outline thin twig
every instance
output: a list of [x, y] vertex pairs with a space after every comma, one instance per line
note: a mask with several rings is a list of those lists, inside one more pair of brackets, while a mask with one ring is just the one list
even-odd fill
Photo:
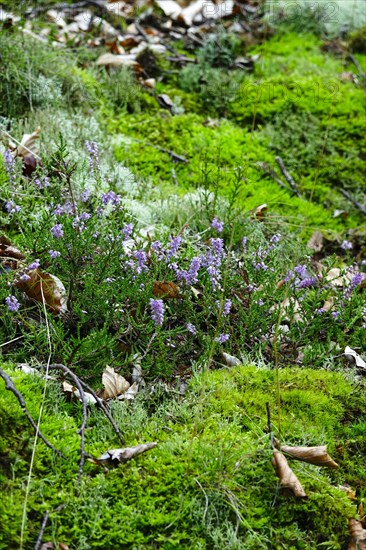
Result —
[[349, 58], [354, 64], [357, 68], [359, 72], [360, 77], [366, 80], [366, 75], [361, 66], [355, 57], [351, 54], [349, 54]]
[[268, 175], [269, 175], [273, 178], [275, 182], [279, 184], [281, 187], [290, 192], [292, 192], [292, 189], [290, 188], [281, 180], [270, 166], [263, 162], [257, 162], [256, 165], [261, 169]]
[[287, 182], [288, 182], [292, 189], [295, 194], [300, 197], [300, 193], [299, 192], [296, 184], [294, 180], [287, 170], [281, 157], [277, 156], [276, 155], [275, 159], [281, 171]]
[[20, 336], [15, 338], [9, 341], [5, 342], [1, 344], [0, 343], [0, 348], [8, 345], [20, 339], [24, 338], [24, 336], [22, 335]]
[[184, 163], [188, 163], [190, 161], [184, 157], [180, 155], [179, 155], [173, 151], [169, 150], [145, 141], [135, 138], [130, 138], [134, 141], [143, 144], [143, 145], [152, 147], [162, 152], [167, 154], [175, 161]]
[[352, 197], [345, 189], [341, 188], [340, 191], [348, 200], [354, 204], [354, 206], [364, 214], [366, 214], [366, 210], [364, 206]]
[[5, 388], [13, 393], [17, 399], [27, 418], [29, 422], [37, 434], [37, 429], [38, 431], [39, 437], [43, 440], [46, 445], [60, 456], [65, 458], [62, 452], [54, 447], [47, 439], [38, 428], [34, 420], [28, 410], [26, 406], [25, 401], [21, 393], [18, 391], [10, 377], [0, 368], [0, 375], [5, 382]]
[[274, 443], [274, 438], [271, 421], [271, 417], [270, 406], [269, 402], [266, 402], [267, 418], [268, 431], [270, 435], [270, 440], [271, 448], [273, 449], [275, 448]]
[[34, 550], [39, 550], [40, 546], [41, 546], [42, 540], [44, 533], [45, 528], [49, 518], [49, 511], [47, 510], [43, 518], [42, 524], [41, 527], [36, 543], [34, 547]]
[[104, 404], [91, 387], [82, 380], [78, 378], [76, 374], [68, 367], [62, 364], [51, 364], [49, 369], [62, 370], [66, 374], [70, 375], [73, 380], [77, 379], [80, 383], [96, 400], [99, 406], [112, 426], [116, 434], [120, 440], [123, 445], [125, 442], [120, 432], [118, 427]]

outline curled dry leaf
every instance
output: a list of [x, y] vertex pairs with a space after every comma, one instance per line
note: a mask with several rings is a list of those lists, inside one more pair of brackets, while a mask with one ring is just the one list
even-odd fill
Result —
[[351, 518], [349, 521], [349, 531], [351, 539], [347, 550], [366, 550], [366, 531], [363, 527], [361, 522], [355, 519]]
[[349, 362], [355, 363], [358, 368], [366, 368], [366, 364], [359, 354], [347, 345], [344, 352], [345, 356]]
[[120, 449], [113, 449], [107, 451], [97, 459], [92, 459], [92, 462], [108, 467], [117, 467], [120, 463], [124, 463], [157, 446], [157, 442], [148, 442], [150, 443], [141, 444], [136, 446]]
[[0, 236], [0, 257], [10, 258], [18, 260], [24, 260], [25, 256], [14, 246], [13, 246], [11, 242], [8, 238], [4, 236]]
[[41, 129], [40, 127], [37, 127], [35, 131], [31, 134], [24, 134], [19, 145], [18, 146], [12, 142], [9, 143], [9, 146], [12, 151], [13, 158], [18, 156], [23, 158], [29, 156], [29, 155], [33, 156], [38, 157], [39, 148], [38, 145], [38, 141], [40, 137]]
[[18, 280], [13, 284], [26, 294], [30, 298], [42, 303], [43, 303], [42, 292], [46, 307], [52, 311], [56, 315], [67, 312], [67, 300], [65, 287], [57, 277], [47, 272], [42, 272], [38, 269], [26, 271], [29, 278], [26, 282]]
[[118, 399], [121, 400], [125, 399], [129, 400], [133, 400], [138, 392], [139, 387], [137, 383], [135, 381], [125, 392], [118, 396]]
[[296, 497], [300, 497], [305, 498], [307, 496], [301, 484], [296, 476], [289, 466], [287, 461], [284, 455], [278, 450], [273, 451], [272, 463], [280, 480], [280, 484], [282, 487], [290, 489]]
[[268, 209], [268, 205], [264, 203], [251, 211], [253, 217], [254, 217], [259, 220], [262, 220], [265, 214]]
[[328, 455], [327, 450], [327, 446], [301, 447], [281, 446], [280, 450], [284, 453], [289, 455], [293, 458], [312, 464], [319, 466], [331, 468], [338, 468], [338, 464]]
[[238, 366], [242, 364], [242, 363], [239, 359], [234, 356], [231, 355], [224, 352], [222, 352], [223, 359], [224, 359], [228, 366]]
[[153, 292], [154, 296], [160, 298], [165, 299], [178, 298], [180, 294], [178, 286], [174, 282], [168, 281], [155, 281], [153, 287]]
[[122, 376], [115, 372], [114, 368], [107, 366], [105, 370], [102, 375], [102, 382], [105, 388], [103, 395], [103, 399], [109, 399], [117, 397], [125, 393], [130, 387], [129, 382]]

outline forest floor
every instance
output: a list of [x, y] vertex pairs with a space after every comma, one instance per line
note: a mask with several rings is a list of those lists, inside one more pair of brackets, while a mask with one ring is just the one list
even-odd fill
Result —
[[0, 549], [233, 549], [366, 549], [366, 408], [364, 347], [366, 326], [365, 133], [365, 17], [358, 1], [347, 4], [318, 2], [316, 10], [303, 0], [292, 6], [254, 0], [214, 3], [151, 1], [140, 2], [33, 3], [14, 11], [11, 1], [0, 7], [0, 190], [0, 301], [0, 479], [2, 487]]

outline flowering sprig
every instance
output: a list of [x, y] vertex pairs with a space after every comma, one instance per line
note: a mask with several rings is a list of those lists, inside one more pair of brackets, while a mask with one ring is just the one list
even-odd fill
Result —
[[163, 300], [159, 299], [150, 299], [150, 303], [151, 317], [155, 324], [155, 325], [160, 326], [163, 324], [164, 318], [164, 305]]

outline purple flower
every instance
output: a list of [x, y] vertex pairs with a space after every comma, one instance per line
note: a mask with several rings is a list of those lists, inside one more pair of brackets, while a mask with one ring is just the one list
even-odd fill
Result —
[[169, 236], [170, 243], [169, 248], [167, 254], [167, 258], [170, 259], [173, 257], [176, 257], [178, 250], [182, 240], [180, 235], [177, 236], [173, 238]]
[[19, 277], [19, 280], [22, 282], [27, 282], [31, 277], [27, 274], [25, 273]]
[[268, 267], [264, 262], [253, 262], [253, 266], [256, 271], [261, 270], [266, 271]]
[[121, 196], [115, 193], [115, 192], [111, 190], [106, 193], [102, 193], [101, 197], [101, 201], [104, 206], [105, 206], [110, 203], [115, 206], [119, 205], [121, 202]]
[[279, 242], [281, 238], [281, 235], [280, 234], [276, 234], [272, 236], [270, 240], [271, 243], [275, 244]]
[[34, 181], [34, 183], [39, 190], [43, 189], [41, 188], [45, 188], [49, 187], [49, 181], [48, 177], [44, 176], [43, 178], [43, 182], [40, 178], [36, 178]]
[[51, 232], [54, 238], [62, 238], [64, 235], [63, 229], [63, 225], [61, 224], [56, 224], [51, 228]]
[[86, 188], [82, 193], [81, 199], [83, 203], [87, 202], [90, 196], [90, 190]]
[[161, 326], [163, 324], [164, 316], [164, 305], [163, 300], [159, 299], [150, 299], [150, 301], [151, 317], [157, 326]]
[[21, 207], [15, 204], [15, 203], [11, 198], [10, 200], [6, 202], [5, 207], [8, 213], [13, 214], [18, 212], [21, 211]]
[[12, 296], [8, 296], [5, 298], [5, 302], [7, 306], [9, 311], [15, 312], [19, 309], [20, 305], [16, 297], [11, 295]]
[[[222, 314], [222, 315], [226, 316], [229, 315], [232, 303], [230, 299], [228, 299], [223, 303]], [[216, 301], [216, 305], [220, 312], [220, 301]]]
[[177, 270], [177, 276], [179, 280], [184, 280], [187, 285], [189, 286], [193, 284], [197, 283], [198, 277], [198, 273], [201, 266], [201, 257], [197, 256], [192, 258], [190, 266], [188, 270]]
[[244, 236], [242, 240], [242, 245], [244, 252], [247, 252], [247, 245], [248, 237]]
[[96, 142], [94, 141], [90, 141], [86, 140], [85, 143], [85, 148], [89, 155], [89, 164], [91, 171], [92, 172], [93, 172], [100, 169], [99, 157], [98, 146]]
[[332, 311], [334, 312], [331, 312], [332, 317], [335, 319], [337, 319], [337, 317], [341, 314], [337, 311]]
[[48, 251], [52, 260], [53, 259], [54, 259], [62, 255], [61, 254], [59, 251], [54, 250], [50, 250]]
[[353, 245], [352, 242], [345, 240], [344, 240], [341, 245], [341, 248], [344, 250], [349, 250], [353, 249]]
[[124, 240], [128, 240], [131, 236], [133, 231], [133, 224], [131, 223], [127, 224], [124, 224], [126, 225], [122, 228], [123, 238]]
[[191, 334], [196, 335], [197, 331], [195, 325], [191, 324], [192, 323], [187, 323], [186, 326], [187, 329]]
[[348, 287], [352, 290], [361, 284], [362, 284], [364, 277], [363, 273], [356, 273], [358, 274], [354, 275], [350, 283], [350, 287]]
[[224, 227], [224, 222], [220, 221], [215, 217], [212, 221], [211, 224], [212, 228], [216, 230], [219, 234], [220, 233], [223, 231]]
[[326, 312], [325, 311], [323, 308], [317, 308], [319, 309], [315, 309], [315, 314], [320, 315]]
[[294, 275], [294, 271], [293, 270], [289, 270], [284, 279], [284, 280], [286, 283], [293, 279]]
[[38, 269], [38, 268], [40, 265], [40, 261], [41, 260], [37, 259], [35, 261], [28, 265], [27, 270], [33, 270]]
[[294, 270], [301, 278], [306, 278], [307, 274], [307, 269], [306, 265], [299, 265], [295, 267]]
[[314, 277], [307, 277], [300, 282], [299, 287], [300, 288], [305, 288], [309, 287], [314, 286], [317, 284], [317, 279]]
[[219, 344], [223, 344], [225, 342], [230, 338], [230, 334], [220, 334], [219, 336], [215, 338], [215, 341], [219, 343]]
[[16, 177], [15, 170], [15, 164], [13, 156], [9, 148], [3, 153], [3, 157], [6, 171], [9, 179], [9, 183], [14, 186]]
[[143, 250], [138, 250], [133, 253], [133, 254], [138, 263], [137, 262], [137, 266], [136, 270], [137, 274], [141, 274], [143, 270], [144, 272], [148, 271], [148, 268], [146, 264], [147, 259], [147, 255], [145, 251]]

